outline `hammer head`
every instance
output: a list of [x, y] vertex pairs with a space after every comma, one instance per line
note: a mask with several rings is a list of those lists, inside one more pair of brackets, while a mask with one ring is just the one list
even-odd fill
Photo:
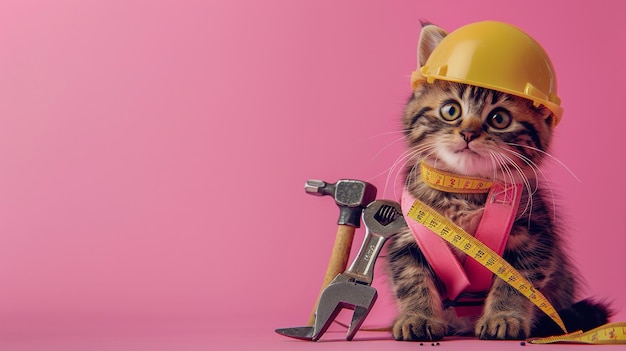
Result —
[[359, 228], [361, 211], [370, 203], [375, 200], [377, 191], [376, 187], [369, 183], [363, 181], [350, 179], [343, 179], [333, 183], [329, 183], [319, 180], [307, 180], [305, 184], [305, 191], [310, 194], [320, 196], [331, 195], [340, 209], [340, 215], [338, 220], [338, 224], [348, 225]]

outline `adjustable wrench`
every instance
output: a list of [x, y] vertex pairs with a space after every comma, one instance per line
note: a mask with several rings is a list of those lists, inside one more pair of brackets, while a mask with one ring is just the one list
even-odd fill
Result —
[[371, 286], [373, 278], [375, 262], [386, 240], [401, 231], [406, 225], [399, 203], [386, 200], [378, 200], [371, 203], [365, 208], [362, 216], [366, 229], [364, 240], [356, 258], [348, 269], [337, 276], [322, 292], [316, 312], [316, 316], [314, 326], [276, 329], [279, 334], [298, 339], [315, 341], [319, 340], [343, 308], [352, 309], [354, 313], [347, 334], [347, 340], [352, 340], [354, 336], [366, 318], [377, 298], [377, 290]]

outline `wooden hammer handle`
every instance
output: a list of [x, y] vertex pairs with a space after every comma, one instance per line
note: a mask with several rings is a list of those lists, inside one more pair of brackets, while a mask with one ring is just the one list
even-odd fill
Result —
[[321, 294], [323, 291], [337, 275], [345, 271], [349, 258], [355, 231], [355, 227], [348, 225], [339, 224], [332, 252], [321, 289], [314, 307], [309, 318], [308, 325], [312, 327], [315, 323], [315, 315]]

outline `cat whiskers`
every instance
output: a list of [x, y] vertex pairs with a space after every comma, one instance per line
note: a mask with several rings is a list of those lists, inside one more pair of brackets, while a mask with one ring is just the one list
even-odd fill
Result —
[[[530, 181], [520, 165], [517, 164], [514, 159], [507, 155], [501, 152], [497, 152], [499, 153], [494, 153], [494, 157], [496, 157], [499, 161], [503, 170], [506, 169], [506, 173], [507, 172], [512, 183], [515, 183], [515, 178], [511, 169], [510, 165], [516, 170], [524, 186], [527, 190], [528, 197], [526, 203], [524, 210], [520, 213], [519, 217], [523, 216], [524, 214], [528, 212], [529, 224], [530, 226], [530, 220], [532, 212], [532, 207], [533, 203], [532, 199], [535, 192], [538, 186], [537, 176], [535, 176], [536, 181], [535, 188], [531, 187]], [[536, 175], [535, 167], [531, 164], [525, 161], [526, 162]]]
[[497, 151], [489, 150], [490, 155], [492, 159], [492, 163], [495, 163], [494, 170], [494, 179], [498, 179], [498, 170], [502, 173], [503, 180], [505, 185], [508, 183], [507, 178], [511, 183], [515, 183], [515, 178], [509, 166], [506, 161], [508, 161]]
[[[548, 177], [544, 173], [539, 166], [528, 157], [524, 155], [517, 151], [510, 149], [506, 149], [506, 151], [512, 154], [521, 160], [529, 166], [533, 171], [535, 173], [536, 187], [538, 189], [539, 180], [540, 176], [547, 181]], [[578, 179], [561, 161], [555, 158], [555, 157], [544, 151], [530, 146], [513, 143], [505, 143], [508, 145], [514, 146], [525, 147], [530, 149], [541, 153], [548, 156], [559, 163], [561, 165], [576, 179]], [[553, 217], [556, 221], [556, 203], [553, 190], [550, 182], [547, 182], [547, 185], [544, 187], [549, 191], [552, 201]]]
[[520, 147], [529, 149], [542, 154], [548, 157], [552, 160], [556, 162], [561, 166], [573, 177], [580, 183], [580, 179], [572, 172], [570, 168], [557, 158], [551, 154], [540, 149], [532, 146], [515, 143], [505, 143], [505, 144], [516, 147]]
[[[392, 165], [383, 170], [379, 173], [367, 180], [375, 179], [385, 174], [386, 174], [385, 187], [383, 197], [386, 192], [392, 175], [396, 170], [399, 164], [403, 159], [407, 157], [408, 152], [404, 151], [394, 162]], [[387, 149], [391, 147], [400, 142], [404, 142], [405, 138], [406, 131], [402, 130], [398, 131], [393, 131], [379, 134], [378, 136], [395, 135], [401, 135], [398, 139], [393, 140], [378, 150], [372, 157], [372, 159], [376, 159]], [[397, 178], [401, 175], [397, 172], [393, 183], [397, 182]]]
[[395, 160], [391, 167], [386, 170], [387, 174], [383, 196], [384, 197], [390, 184], [391, 178], [395, 172], [395, 175], [392, 182], [393, 186], [393, 195], [397, 198], [396, 190], [396, 186], [398, 179], [402, 174], [402, 170], [412, 157], [412, 151], [408, 150], [401, 153], [399, 157]]
[[[403, 131], [391, 131], [393, 132], [382, 133], [377, 136], [400, 134], [402, 135], [398, 138], [392, 141], [377, 151], [372, 157], [372, 159], [375, 159], [380, 156], [381, 153], [388, 148], [396, 144], [405, 140], [405, 132]], [[384, 173], [383, 171], [381, 174]]]
[[[429, 156], [432, 151], [434, 144], [430, 142], [430, 144], [421, 145], [421, 147], [409, 149], [402, 152], [394, 161], [392, 165], [384, 170], [374, 177], [375, 178], [387, 173], [383, 195], [384, 198], [390, 185], [390, 182], [393, 187], [393, 195], [398, 197], [397, 191], [398, 178], [405, 176], [403, 170], [409, 163], [413, 166], [406, 172], [407, 179], [413, 176], [416, 164], [417, 166], [424, 157], [421, 155], [427, 151]], [[394, 177], [392, 182], [391, 177]]]
[[[508, 149], [503, 149], [507, 152], [511, 154], [519, 159], [527, 165], [529, 169], [533, 172], [535, 181], [535, 187], [531, 189], [529, 184], [528, 192], [534, 194], [538, 190], [539, 186], [539, 181], [540, 175], [545, 179], [547, 179], [545, 175], [539, 166], [528, 157], [516, 151]], [[513, 162], [514, 162], [511, 158], [507, 156]], [[520, 169], [521, 171], [521, 166]]]
[[[403, 186], [408, 187], [414, 182], [418, 174], [418, 167], [421, 162], [435, 152], [436, 143], [433, 142], [423, 144], [418, 148], [411, 148], [399, 157], [394, 164], [394, 167], [399, 166], [404, 169], [407, 165], [412, 165], [406, 172], [406, 180]], [[398, 172], [394, 180], [394, 184], [396, 184], [401, 172]]]

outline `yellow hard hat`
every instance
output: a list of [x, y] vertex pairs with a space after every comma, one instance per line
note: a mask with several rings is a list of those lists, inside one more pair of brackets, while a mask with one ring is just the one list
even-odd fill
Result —
[[497, 21], [484, 21], [463, 26], [447, 35], [434, 49], [423, 66], [412, 75], [412, 87], [416, 88], [421, 77], [425, 77], [430, 84], [437, 79], [469, 84], [511, 94], [532, 100], [536, 106], [544, 105], [554, 114], [553, 127], [559, 122], [563, 113], [557, 93], [556, 79], [552, 63], [543, 48], [532, 38], [515, 26]]

